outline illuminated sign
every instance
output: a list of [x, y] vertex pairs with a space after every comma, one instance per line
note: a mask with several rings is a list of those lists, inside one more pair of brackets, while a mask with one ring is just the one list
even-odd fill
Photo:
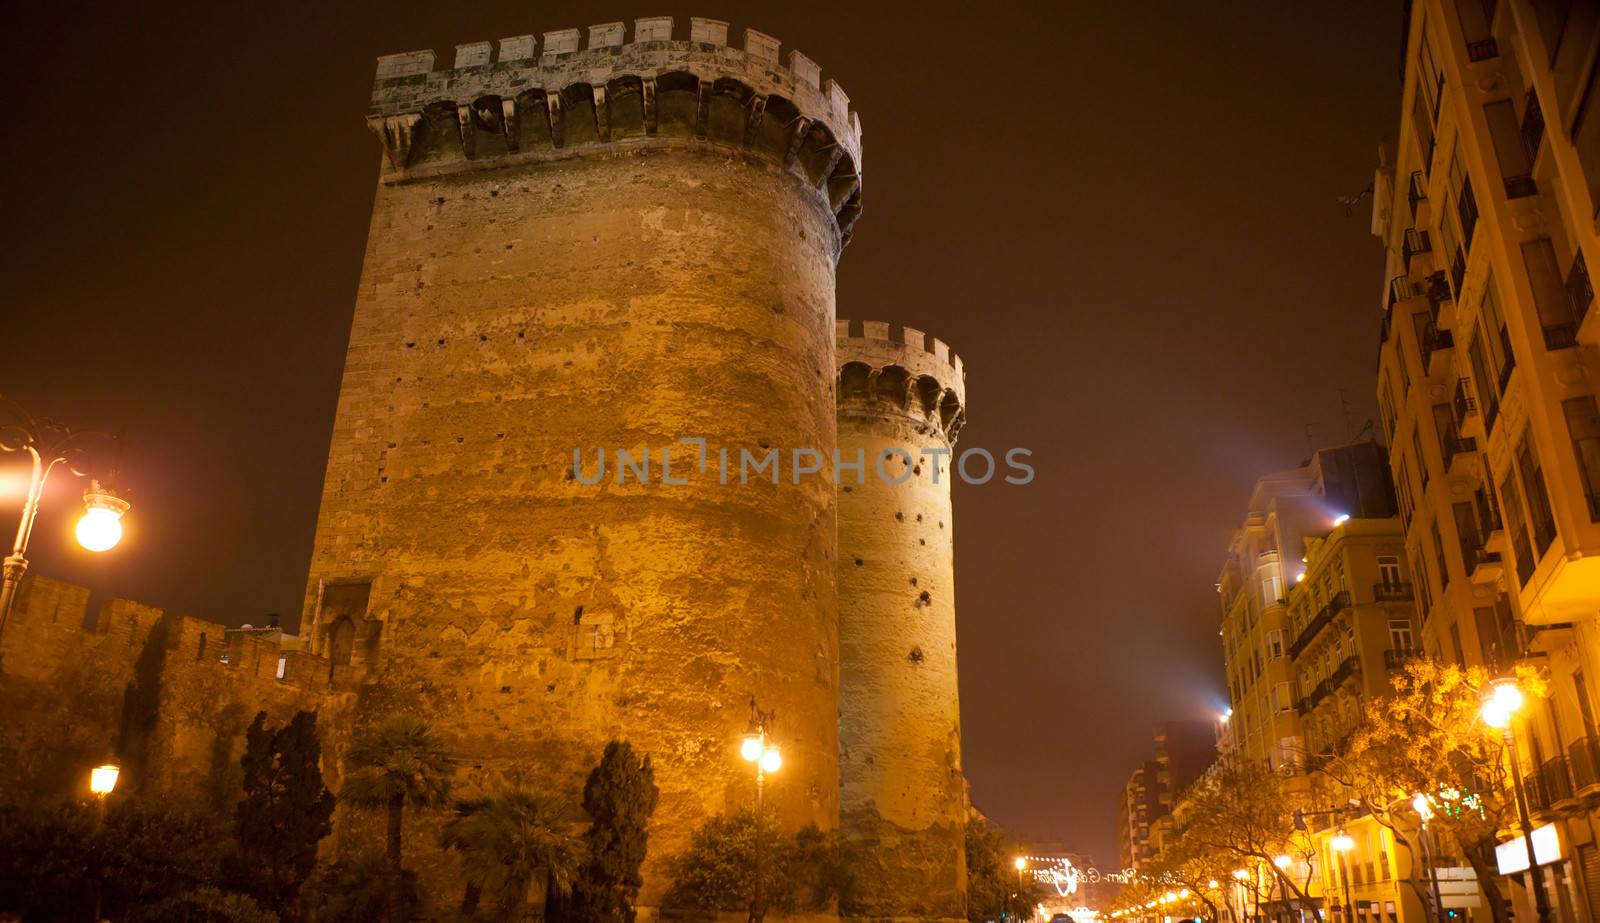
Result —
[[[1528, 855], [1525, 838], [1520, 836], [1512, 840], [1496, 845], [1497, 868], [1500, 875], [1508, 875], [1528, 870]], [[1535, 861], [1541, 866], [1561, 860], [1561, 846], [1556, 827], [1550, 823], [1533, 829], [1531, 837]]]

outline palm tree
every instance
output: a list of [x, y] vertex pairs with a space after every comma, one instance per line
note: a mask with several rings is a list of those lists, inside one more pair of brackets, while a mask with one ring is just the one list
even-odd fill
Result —
[[405, 806], [425, 807], [439, 805], [448, 799], [453, 768], [449, 758], [430, 725], [420, 718], [400, 713], [356, 735], [345, 758], [346, 776], [339, 796], [350, 805], [387, 810], [387, 856], [390, 881], [386, 915], [392, 921], [398, 917], [394, 907], [400, 898], [402, 877], [402, 825]]
[[573, 832], [570, 806], [558, 799], [523, 789], [513, 789], [499, 796], [458, 804], [457, 816], [444, 825], [441, 841], [445, 848], [460, 851], [466, 867], [468, 883], [461, 910], [469, 916], [475, 912], [479, 893], [493, 889], [500, 891], [496, 920], [502, 923], [518, 920], [526, 904], [528, 889], [537, 871], [545, 872], [547, 898], [568, 893], [584, 855], [582, 838]]

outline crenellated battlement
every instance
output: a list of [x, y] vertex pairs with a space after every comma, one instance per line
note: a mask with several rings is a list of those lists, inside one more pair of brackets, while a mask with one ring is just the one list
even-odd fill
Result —
[[35, 575], [26, 578], [0, 641], [6, 673], [46, 681], [74, 660], [91, 660], [112, 674], [129, 673], [158, 623], [167, 621], [166, 662], [186, 677], [200, 682], [211, 676], [235, 683], [268, 682], [315, 695], [329, 689], [331, 676], [328, 660], [304, 650], [299, 639], [276, 628], [235, 628], [189, 616], [170, 614], [160, 609], [129, 600], [113, 599], [101, 603], [91, 624], [88, 618], [89, 590]]
[[836, 321], [838, 399], [841, 406], [853, 401], [887, 401], [930, 421], [953, 443], [966, 418], [965, 375], [962, 360], [942, 341], [914, 328], [877, 321], [856, 322], [842, 319]]
[[688, 41], [673, 40], [675, 21], [671, 16], [635, 19], [630, 42], [624, 22], [589, 26], [586, 48], [578, 28], [515, 36], [498, 41], [458, 45], [451, 69], [435, 70], [436, 53], [426, 50], [379, 57], [368, 123], [383, 142], [386, 155], [385, 182], [399, 182], [443, 172], [577, 155], [593, 145], [701, 142], [772, 162], [802, 177], [827, 197], [845, 241], [861, 211], [861, 122], [843, 89], [832, 79], [823, 80], [818, 64], [794, 49], [781, 64], [779, 40], [753, 29], [744, 29], [742, 49], [729, 46], [727, 22], [691, 17]]

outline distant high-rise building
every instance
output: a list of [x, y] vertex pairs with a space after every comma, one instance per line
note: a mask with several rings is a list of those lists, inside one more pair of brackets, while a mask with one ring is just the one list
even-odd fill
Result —
[[1118, 804], [1119, 858], [1123, 868], [1139, 868], [1154, 858], [1159, 850], [1158, 830], [1162, 821], [1169, 816], [1179, 795], [1202, 776], [1216, 758], [1216, 725], [1208, 720], [1165, 721], [1154, 730], [1154, 755], [1133, 772]]

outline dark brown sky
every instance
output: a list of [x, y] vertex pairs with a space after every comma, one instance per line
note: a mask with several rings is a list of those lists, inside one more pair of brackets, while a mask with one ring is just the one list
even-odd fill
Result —
[[[866, 212], [839, 269], [840, 316], [904, 322], [946, 338], [966, 359], [971, 411], [964, 444], [1034, 449], [1038, 480], [1029, 487], [966, 487], [957, 492], [957, 565], [965, 761], [979, 807], [1025, 835], [1074, 843], [1113, 863], [1113, 801], [1159, 718], [1208, 715], [1223, 703], [1213, 581], [1253, 477], [1300, 461], [1308, 421], [1324, 443], [1346, 435], [1338, 391], [1345, 388], [1356, 427], [1369, 418], [1381, 263], [1364, 204], [1348, 217], [1336, 197], [1363, 189], [1397, 110], [1398, 0], [1319, 3], [822, 4], [495, 2], [389, 3], [29, 4], [33, 21], [7, 23], [3, 244], [0, 248], [0, 389], [36, 411], [87, 426], [127, 426], [133, 439], [123, 478], [135, 507], [124, 546], [93, 561], [66, 542], [77, 484], [55, 484], [32, 553], [38, 571], [194, 615], [238, 623], [299, 606], [379, 152], [363, 121], [376, 54], [434, 46], [447, 64], [454, 44], [662, 13], [716, 17], [771, 33], [817, 60], [848, 91], [864, 120]], [[5, 499], [0, 529], [14, 523], [15, 496]]]

